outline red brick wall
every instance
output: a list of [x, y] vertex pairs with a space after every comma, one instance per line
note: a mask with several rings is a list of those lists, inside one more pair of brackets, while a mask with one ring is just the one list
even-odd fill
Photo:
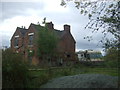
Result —
[[75, 53], [75, 43], [71, 36], [71, 34], [67, 32], [64, 36], [58, 43], [57, 51], [58, 50], [60, 52], [68, 52]]
[[[32, 58], [32, 63], [34, 64], [38, 63], [38, 59], [37, 61], [36, 57], [37, 59], [36, 54], [36, 47], [35, 42], [36, 32], [33, 26], [31, 24], [30, 26], [27, 33], [26, 33], [24, 41], [25, 41], [25, 52], [26, 52], [25, 56], [28, 60], [28, 50], [33, 50], [34, 52], [34, 56]], [[28, 34], [30, 33], [34, 33], [33, 38], [34, 36], [33, 45], [34, 46], [30, 46], [29, 43], [29, 35]]]
[[22, 46], [23, 40], [23, 38], [21, 34], [17, 28], [11, 40], [11, 49], [12, 47], [13, 51], [17, 51], [16, 50], [20, 52], [21, 50], [21, 48], [19, 49], [15, 48], [14, 44], [15, 38], [15, 36], [19, 35], [18, 39], [19, 43], [18, 41], [18, 47], [21, 47]]
[[[35, 53], [32, 59], [32, 63], [35, 64], [39, 63], [39, 61], [37, 57], [37, 48], [35, 44], [35, 41], [33, 45], [34, 46], [30, 46], [28, 45], [29, 41], [29, 35], [27, 34], [32, 33], [34, 33], [34, 42], [36, 37], [37, 39], [37, 35], [38, 31], [37, 33], [35, 29], [32, 25], [32, 23], [28, 29], [28, 33], [27, 31], [24, 38], [22, 37], [20, 32], [18, 31], [20, 30], [16, 30], [16, 31], [13, 36], [11, 40], [11, 47], [15, 52], [16, 48], [14, 48], [14, 37], [15, 35], [19, 35], [20, 36], [19, 39], [19, 48], [22, 44], [23, 42], [24, 46], [25, 47], [21, 47], [18, 51], [20, 52], [24, 52], [26, 60], [27, 58], [28, 60], [28, 50], [34, 50], [34, 54]], [[67, 29], [63, 31], [65, 32], [63, 33], [65, 33], [63, 37], [61, 37], [63, 38], [59, 40], [58, 45], [56, 52], [60, 52], [63, 53], [62, 57], [63, 56], [65, 56], [65, 57], [67, 56], [63, 55], [68, 52], [71, 53], [71, 56], [74, 57], [73, 55], [75, 54], [75, 43], [74, 39], [73, 39], [71, 34], [70, 31], [70, 26], [68, 25], [63, 27], [65, 28], [63, 29]]]

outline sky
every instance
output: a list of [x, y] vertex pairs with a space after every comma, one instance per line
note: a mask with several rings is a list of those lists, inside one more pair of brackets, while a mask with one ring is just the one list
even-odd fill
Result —
[[10, 47], [10, 40], [17, 27], [20, 27], [25, 26], [27, 29], [31, 23], [37, 24], [39, 22], [41, 25], [41, 21], [42, 23], [44, 17], [46, 17], [46, 21], [49, 22], [51, 22], [52, 21], [54, 25], [54, 28], [59, 30], [63, 30], [63, 25], [66, 24], [70, 25], [71, 27], [71, 32], [73, 36], [76, 41], [76, 51], [89, 49], [98, 50], [103, 50], [102, 48], [102, 44], [98, 43], [102, 36], [100, 32], [95, 33], [92, 41], [88, 42], [88, 40], [84, 39], [85, 36], [90, 35], [92, 34], [90, 30], [85, 30], [84, 28], [88, 22], [89, 20], [87, 16], [85, 16], [81, 15], [79, 9], [75, 8], [75, 6], [73, 2], [69, 2], [66, 7], [60, 6], [61, 0], [35, 0], [27, 1], [29, 0], [24, 1], [22, 0], [17, 2], [13, 0], [12, 1], [12, 2], [9, 0], [1, 0], [0, 5], [0, 12], [3, 12], [1, 13], [0, 14], [0, 44], [1, 44], [0, 46], [6, 46]]

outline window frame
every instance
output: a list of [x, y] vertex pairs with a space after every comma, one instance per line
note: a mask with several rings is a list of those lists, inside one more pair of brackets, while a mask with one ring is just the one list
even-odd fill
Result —
[[14, 38], [14, 47], [17, 48], [18, 48], [19, 44], [19, 35], [16, 35]]
[[[28, 40], [29, 38], [28, 42], [28, 46], [33, 46], [34, 34], [35, 33], [28, 33]], [[32, 37], [32, 38], [31, 39], [31, 37]]]

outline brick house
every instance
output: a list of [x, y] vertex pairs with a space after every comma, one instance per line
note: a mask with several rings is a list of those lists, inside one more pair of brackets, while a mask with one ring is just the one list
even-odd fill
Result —
[[[35, 24], [31, 23], [28, 29], [25, 29], [23, 26], [22, 28], [18, 27], [17, 28], [11, 39], [11, 46], [12, 50], [18, 53], [19, 53], [19, 52], [23, 54], [23, 55], [26, 59], [31, 60], [29, 61], [33, 64], [37, 64], [41, 63], [41, 59], [40, 61], [39, 58], [37, 56], [37, 47], [35, 43], [34, 42], [37, 37], [38, 29], [40, 27], [45, 28], [39, 24]], [[59, 39], [57, 46], [57, 50], [56, 48], [57, 52], [59, 52], [61, 54], [61, 58], [64, 60], [66, 59], [64, 58], [68, 58], [72, 60], [73, 60], [73, 59], [75, 56], [75, 47], [76, 43], [75, 40], [72, 35], [70, 31], [70, 25], [64, 25], [64, 30], [60, 31], [61, 30], [54, 29], [54, 24], [51, 22], [47, 23], [46, 24], [50, 31], [51, 30], [55, 30], [53, 31], [57, 34], [55, 35], [58, 35]], [[28, 54], [29, 52], [33, 52], [34, 50], [34, 54], [33, 56], [29, 56]]]

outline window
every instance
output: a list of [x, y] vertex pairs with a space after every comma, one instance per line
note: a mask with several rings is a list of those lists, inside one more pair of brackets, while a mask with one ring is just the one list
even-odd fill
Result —
[[29, 35], [29, 45], [33, 45], [33, 35]]
[[65, 55], [68, 57], [66, 58], [70, 58], [70, 54]]
[[20, 38], [16, 37], [18, 38], [15, 38], [14, 42], [14, 46], [17, 47], [18, 47], [18, 44], [19, 40], [18, 39]]

